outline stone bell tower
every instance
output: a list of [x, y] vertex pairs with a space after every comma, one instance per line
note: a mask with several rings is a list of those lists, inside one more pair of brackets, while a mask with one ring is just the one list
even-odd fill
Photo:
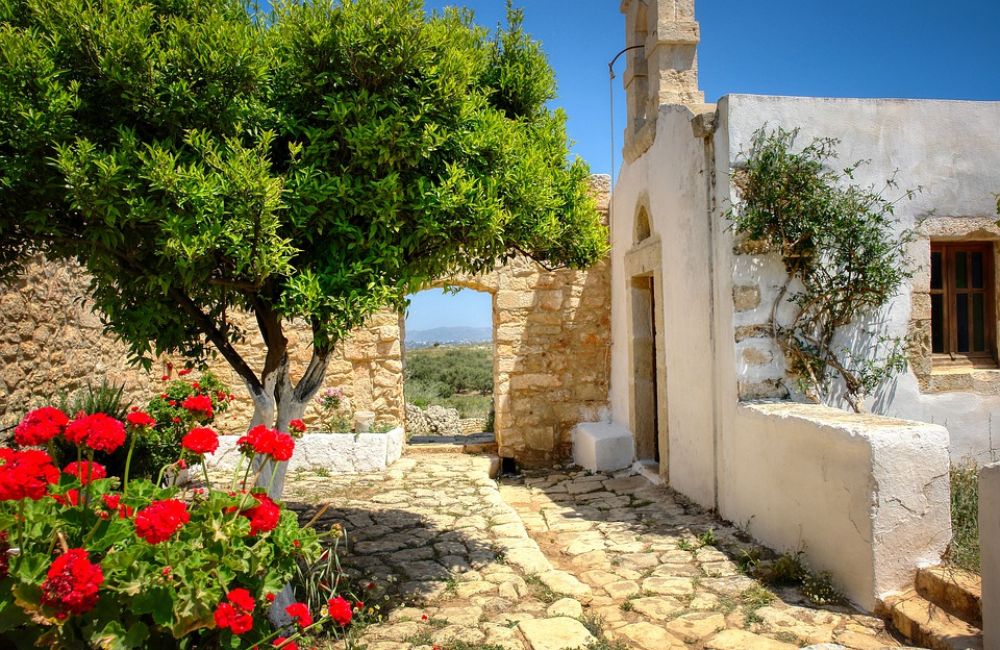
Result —
[[697, 72], [697, 48], [700, 38], [700, 28], [694, 17], [694, 0], [621, 0], [620, 8], [626, 17], [626, 47], [641, 46], [628, 52], [624, 84], [627, 97], [628, 125], [626, 129], [624, 155], [627, 161], [634, 160], [650, 146], [655, 136], [656, 118], [661, 105], [699, 105], [704, 103], [704, 94], [699, 90]]

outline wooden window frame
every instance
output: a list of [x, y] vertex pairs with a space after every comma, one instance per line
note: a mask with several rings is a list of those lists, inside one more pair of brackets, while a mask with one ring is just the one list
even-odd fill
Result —
[[[944, 315], [944, 352], [932, 352], [932, 364], [936, 366], [970, 366], [980, 368], [997, 368], [997, 347], [996, 330], [997, 320], [995, 296], [996, 290], [996, 278], [994, 272], [994, 243], [990, 241], [931, 242], [931, 253], [941, 253], [941, 267], [942, 287], [938, 289], [929, 286], [930, 295], [942, 295]], [[984, 338], [986, 350], [977, 352], [958, 352], [956, 296], [959, 292], [969, 296], [968, 338], [971, 348], [973, 339], [972, 295], [981, 293], [984, 297]], [[967, 264], [967, 280], [965, 288], [957, 288], [954, 270], [954, 256], [955, 252], [983, 253], [983, 288], [972, 288], [972, 263]]]

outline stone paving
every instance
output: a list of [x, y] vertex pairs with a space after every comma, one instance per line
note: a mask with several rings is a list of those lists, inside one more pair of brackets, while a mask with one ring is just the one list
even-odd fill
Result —
[[642, 477], [595, 475], [579, 472], [546, 472], [498, 483], [488, 478], [489, 459], [483, 456], [411, 450], [383, 474], [327, 477], [303, 472], [289, 475], [285, 500], [308, 520], [329, 504], [317, 521], [322, 525], [341, 523], [348, 532], [348, 547], [341, 558], [347, 572], [360, 583], [374, 582], [376, 591], [368, 601], [382, 600], [386, 608], [383, 620], [364, 629], [359, 642], [369, 650], [553, 650], [570, 648], [668, 650], [675, 647], [711, 650], [777, 650], [809, 646], [866, 650], [900, 646], [879, 620], [840, 606], [814, 607], [797, 588], [766, 589], [742, 573], [735, 559], [753, 547], [739, 531], [698, 510], [667, 489], [651, 485]]

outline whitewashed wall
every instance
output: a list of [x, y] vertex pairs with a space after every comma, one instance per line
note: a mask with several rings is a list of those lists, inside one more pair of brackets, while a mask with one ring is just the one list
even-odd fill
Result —
[[611, 219], [612, 267], [612, 348], [610, 401], [614, 422], [629, 428], [629, 359], [628, 318], [625, 291], [629, 278], [625, 277], [624, 255], [632, 246], [634, 221], [639, 205], [647, 207], [653, 235], [662, 237], [663, 279], [656, 300], [663, 308], [665, 349], [659, 352], [666, 357], [666, 397], [669, 441], [667, 474], [671, 485], [705, 507], [715, 507], [715, 429], [713, 401], [710, 268], [707, 257], [710, 250], [709, 217], [706, 207], [707, 187], [703, 142], [693, 136], [691, 121], [693, 113], [685, 107], [665, 106], [660, 108], [655, 141], [644, 155], [622, 169], [614, 192]]
[[[996, 195], [1000, 190], [1000, 102], [977, 102], [802, 98], [732, 95], [719, 102], [720, 124], [724, 125], [716, 135], [719, 174], [725, 172], [749, 146], [753, 133], [762, 126], [801, 129], [798, 144], [805, 145], [814, 137], [838, 137], [840, 160], [845, 166], [859, 160], [870, 161], [858, 169], [856, 183], [879, 187], [895, 173], [899, 189], [921, 188], [914, 200], [899, 202], [896, 213], [901, 228], [915, 228], [925, 219], [969, 220], [970, 228], [996, 220]], [[888, 385], [869, 404], [871, 412], [944, 425], [951, 435], [951, 457], [955, 462], [971, 457], [982, 463], [994, 459], [992, 451], [1000, 448], [1000, 370], [984, 372], [985, 390], [922, 393], [912, 369]], [[732, 314], [734, 326], [764, 322], [784, 273], [777, 257], [732, 256], [730, 242], [720, 230], [720, 254], [730, 256], [733, 286], [757, 284], [761, 287], [760, 307]], [[750, 384], [781, 376], [783, 363], [779, 354], [770, 363], [748, 364], [742, 352], [748, 346], [769, 347], [767, 340], [759, 339], [737, 343], [735, 363], [738, 380]], [[888, 308], [884, 332], [896, 336], [906, 336], [911, 314], [912, 290], [907, 285]], [[926, 274], [927, 239], [914, 244], [915, 261]], [[732, 194], [726, 183], [720, 183], [717, 222]], [[984, 239], [997, 239], [995, 231], [982, 233]], [[913, 282], [927, 281], [918, 275]], [[860, 336], [857, 329], [848, 339]]]

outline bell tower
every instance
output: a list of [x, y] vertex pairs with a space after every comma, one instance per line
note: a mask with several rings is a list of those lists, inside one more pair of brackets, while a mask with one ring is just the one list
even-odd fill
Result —
[[626, 19], [626, 47], [641, 46], [629, 51], [624, 81], [627, 99], [628, 124], [626, 128], [624, 153], [626, 160], [631, 161], [641, 155], [651, 144], [655, 135], [656, 118], [661, 105], [699, 105], [704, 103], [704, 94], [699, 90], [697, 72], [697, 46], [700, 40], [700, 28], [694, 17], [694, 0], [621, 0], [620, 8]]

